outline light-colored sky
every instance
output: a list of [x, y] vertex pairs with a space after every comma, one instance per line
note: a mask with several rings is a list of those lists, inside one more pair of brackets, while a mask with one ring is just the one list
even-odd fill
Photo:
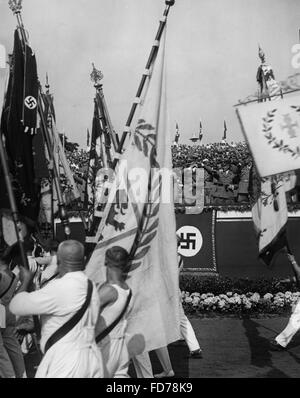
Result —
[[[239, 100], [257, 91], [256, 73], [259, 63], [258, 54], [258, 42], [265, 51], [268, 61], [273, 67], [277, 80], [283, 80], [289, 75], [300, 71], [291, 67], [291, 48], [298, 40], [298, 31], [300, 27], [300, 0], [177, 0], [169, 15], [167, 45], [168, 83], [168, 100], [171, 124], [178, 122], [181, 134], [181, 141], [187, 143], [192, 134], [198, 131], [200, 118], [204, 128], [204, 143], [219, 141], [223, 133], [223, 119], [227, 121], [229, 141], [243, 140], [233, 106]], [[89, 79], [92, 61], [104, 72], [103, 88], [113, 124], [117, 132], [122, 132], [151, 48], [164, 7], [164, 0], [23, 0], [23, 19], [30, 36], [30, 42], [36, 53], [40, 80], [44, 82], [47, 71], [50, 78], [51, 90], [54, 94], [59, 129], [64, 129], [69, 139], [86, 146], [86, 127], [91, 128], [94, 88]], [[13, 31], [17, 22], [8, 7], [8, 0], [0, 0], [0, 42], [11, 52], [13, 41]], [[5, 76], [0, 68], [0, 80]]]

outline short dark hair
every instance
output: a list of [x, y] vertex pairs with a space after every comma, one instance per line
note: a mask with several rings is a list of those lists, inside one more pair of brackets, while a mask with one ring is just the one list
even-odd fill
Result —
[[108, 249], [105, 254], [105, 265], [109, 267], [110, 266], [111, 266], [124, 270], [127, 268], [129, 260], [129, 255], [127, 251], [123, 248], [118, 246], [114, 246], [114, 247]]

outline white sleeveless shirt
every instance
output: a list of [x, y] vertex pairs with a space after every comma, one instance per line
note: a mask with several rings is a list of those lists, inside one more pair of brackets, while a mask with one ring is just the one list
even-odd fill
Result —
[[[130, 289], [126, 290], [115, 284], [110, 285], [115, 288], [118, 294], [117, 300], [113, 304], [108, 306], [102, 311], [101, 315], [102, 321], [101, 319], [101, 324], [105, 323], [105, 328], [110, 326], [117, 318], [121, 313], [125, 306], [127, 300], [130, 293]], [[109, 334], [109, 339], [116, 339], [123, 338], [126, 329], [127, 323], [126, 315], [128, 308], [120, 321], [115, 327]]]

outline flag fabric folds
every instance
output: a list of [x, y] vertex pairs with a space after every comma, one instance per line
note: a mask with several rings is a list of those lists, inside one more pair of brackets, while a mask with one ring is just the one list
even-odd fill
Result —
[[116, 175], [110, 190], [109, 197], [97, 235], [97, 245], [86, 268], [87, 275], [98, 283], [103, 283], [106, 279], [104, 260], [106, 250], [113, 246], [121, 246], [129, 252], [131, 260], [128, 270], [127, 282], [133, 291], [133, 296], [128, 317], [128, 346], [131, 357], [141, 353], [165, 346], [180, 338], [179, 323], [179, 297], [176, 230], [173, 196], [171, 150], [172, 138], [167, 126], [164, 69], [165, 34], [164, 33], [152, 71], [139, 108], [139, 116], [136, 127], [126, 151], [123, 153], [116, 169]]
[[252, 203], [253, 203], [252, 212], [253, 220], [257, 238], [259, 251], [259, 256], [267, 265], [271, 265], [276, 253], [288, 245], [286, 229], [288, 218], [288, 214], [286, 198], [286, 193], [294, 188], [296, 183], [297, 178], [294, 172], [279, 174], [275, 176], [260, 179], [253, 165], [251, 172], [250, 186]]
[[264, 177], [293, 170], [300, 168], [300, 95], [293, 95], [277, 101], [269, 101], [261, 103], [249, 104], [245, 106], [241, 106], [237, 111], [243, 132], [248, 142], [260, 175]]
[[[11, 66], [10, 75], [1, 121], [1, 132], [5, 139], [5, 144], [15, 197], [20, 215], [24, 216], [28, 221], [34, 223], [37, 219], [39, 211], [39, 182], [35, 175], [35, 166], [33, 146], [33, 137], [36, 132], [37, 116], [37, 97], [38, 89], [37, 68], [35, 56], [30, 47], [26, 44], [24, 49], [18, 30], [15, 30], [14, 42], [13, 65]], [[4, 181], [0, 185], [0, 208], [10, 209], [8, 197]]]
[[[288, 213], [286, 197], [286, 193], [295, 187], [297, 180], [294, 170], [300, 167], [300, 162], [298, 158], [300, 154], [298, 134], [299, 130], [298, 122], [300, 109], [300, 96], [292, 96], [281, 100], [277, 97], [269, 98], [269, 101], [253, 104], [243, 105], [237, 109], [237, 115], [241, 125], [242, 131], [248, 143], [255, 162], [251, 168], [250, 177], [250, 193], [252, 205], [252, 216], [256, 233], [260, 258], [268, 265], [272, 264], [276, 254], [282, 249], [288, 246], [286, 227], [288, 219]], [[259, 55], [262, 62], [258, 70], [257, 79], [260, 86], [260, 94], [262, 99], [272, 96], [280, 91], [280, 87], [274, 76], [273, 69], [265, 63], [265, 55], [260, 48]]]

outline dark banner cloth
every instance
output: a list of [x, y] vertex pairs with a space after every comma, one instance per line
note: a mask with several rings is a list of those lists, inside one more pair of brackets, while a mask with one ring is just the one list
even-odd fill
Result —
[[179, 251], [183, 258], [184, 265], [184, 269], [189, 269], [194, 271], [211, 272], [217, 272], [216, 251], [215, 244], [216, 238], [215, 234], [216, 228], [216, 211], [211, 211], [197, 215], [179, 214], [177, 216], [177, 234], [180, 236], [181, 240]]
[[[1, 131], [5, 138], [5, 144], [14, 192], [20, 214], [30, 220], [35, 222], [38, 216], [39, 208], [39, 182], [35, 175], [34, 169], [33, 138], [36, 130], [38, 83], [37, 76], [37, 69], [35, 57], [31, 49], [27, 46], [24, 55], [21, 41], [18, 30], [15, 30], [14, 45], [13, 64], [11, 70], [8, 89], [1, 121]], [[3, 178], [3, 173], [1, 169], [0, 208], [10, 208]]]

